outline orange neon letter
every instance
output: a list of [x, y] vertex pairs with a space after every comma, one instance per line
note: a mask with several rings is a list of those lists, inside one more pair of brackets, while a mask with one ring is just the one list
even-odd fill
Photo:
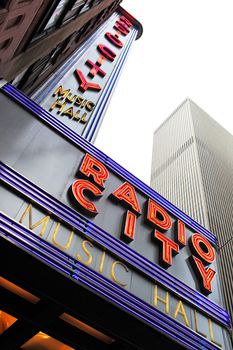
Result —
[[99, 51], [104, 57], [112, 62], [113, 62], [116, 56], [116, 55], [111, 49], [106, 46], [102, 44], [99, 44], [97, 48], [98, 48]]
[[79, 205], [84, 209], [93, 214], [97, 214], [98, 212], [95, 205], [84, 197], [84, 191], [88, 191], [89, 192], [93, 195], [98, 197], [102, 195], [102, 193], [100, 189], [90, 182], [85, 180], [79, 179], [72, 184], [72, 190], [73, 194]]
[[215, 258], [215, 252], [209, 241], [199, 233], [195, 233], [192, 237], [191, 240], [192, 246], [193, 248], [200, 258], [204, 260], [204, 262], [209, 263], [210, 263], [214, 262]]
[[125, 182], [115, 191], [112, 194], [114, 197], [123, 202], [123, 203], [131, 208], [138, 213], [141, 213], [140, 207], [138, 202], [135, 190], [133, 186], [126, 182]]
[[129, 27], [133, 26], [132, 25], [132, 24], [126, 17], [122, 16], [120, 17], [120, 21], [126, 22], [124, 23]]
[[116, 21], [114, 27], [116, 29], [123, 35], [127, 35], [130, 31], [126, 23], [122, 21]]
[[86, 154], [80, 168], [80, 172], [87, 176], [88, 177], [91, 175], [96, 183], [102, 187], [104, 188], [104, 181], [106, 181], [107, 180], [109, 175], [108, 171], [104, 165], [89, 154]]
[[186, 230], [185, 225], [182, 221], [178, 220], [177, 223], [177, 238], [178, 244], [182, 247], [186, 245]]
[[105, 36], [107, 39], [108, 40], [115, 46], [119, 48], [122, 48], [123, 46], [123, 44], [117, 36], [112, 34], [113, 33], [107, 32], [105, 35]]
[[172, 225], [171, 219], [165, 209], [164, 209], [156, 203], [150, 199], [149, 198], [148, 204], [147, 219], [151, 222], [159, 229], [163, 231], [166, 231], [170, 229]]
[[165, 236], [161, 233], [157, 231], [155, 231], [155, 238], [157, 238], [161, 243], [162, 241], [163, 247], [162, 262], [167, 266], [171, 266], [172, 264], [172, 252], [177, 253], [179, 253], [179, 248], [178, 244], [174, 242], [169, 238]]
[[136, 215], [130, 211], [128, 210], [126, 214], [125, 224], [123, 233], [123, 237], [128, 241], [130, 242], [134, 240], [135, 233], [136, 219]]
[[169, 238], [167, 237], [163, 234], [157, 231], [155, 231], [155, 238], [162, 242], [163, 247], [162, 254], [162, 262], [167, 266], [171, 266], [172, 264], [172, 252], [177, 253], [179, 252], [179, 248], [178, 244], [173, 241]]
[[216, 273], [217, 272], [210, 268], [205, 269], [205, 268], [201, 260], [194, 256], [193, 255], [193, 260], [195, 264], [197, 269], [200, 274], [199, 276], [201, 277], [202, 285], [204, 289], [208, 294], [212, 292], [212, 289], [211, 284], [214, 277]]
[[79, 86], [79, 90], [83, 92], [87, 91], [89, 88], [89, 90], [100, 91], [102, 89], [100, 85], [99, 84], [95, 84], [91, 82], [88, 82], [85, 78], [81, 70], [77, 69], [76, 68], [75, 73], [80, 84]]

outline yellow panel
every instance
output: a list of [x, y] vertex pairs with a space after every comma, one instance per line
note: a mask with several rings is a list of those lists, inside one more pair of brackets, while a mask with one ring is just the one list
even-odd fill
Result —
[[53, 338], [42, 332], [40, 332], [37, 334], [24, 344], [24, 345], [20, 347], [25, 350], [71, 350], [75, 350], [75, 349], [70, 347], [59, 341]]
[[63, 320], [77, 328], [87, 333], [101, 341], [107, 344], [110, 344], [114, 342], [115, 340], [112, 338], [95, 329], [68, 314], [64, 313], [59, 317]]
[[0, 277], [0, 286], [23, 298], [32, 303], [35, 304], [40, 300], [39, 298], [32, 294], [20, 287], [13, 283], [2, 277]]
[[0, 311], [0, 334], [1, 334], [13, 324], [13, 323], [17, 321], [17, 319], [10, 315], [2, 311]]

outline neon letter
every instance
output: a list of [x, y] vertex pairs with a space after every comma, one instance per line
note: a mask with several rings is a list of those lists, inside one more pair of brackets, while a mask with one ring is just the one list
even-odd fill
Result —
[[102, 187], [104, 188], [104, 181], [106, 181], [107, 180], [109, 175], [108, 171], [104, 165], [89, 154], [86, 154], [80, 168], [80, 172], [81, 172], [88, 177], [91, 175], [96, 183]]
[[128, 27], [124, 22], [120, 21], [116, 21], [114, 27], [115, 28], [121, 33], [121, 34], [126, 36], [130, 31]]
[[185, 225], [182, 221], [178, 220], [177, 223], [177, 238], [178, 244], [182, 247], [186, 245], [186, 232]]
[[96, 64], [92, 62], [92, 61], [88, 59], [86, 62], [87, 65], [91, 67], [91, 69], [88, 75], [92, 78], [93, 78], [98, 74], [102, 77], [103, 77], [106, 75], [106, 71], [105, 73], [100, 67], [100, 65], [97, 60]]
[[134, 240], [135, 231], [136, 219], [136, 215], [130, 211], [127, 211], [126, 216], [124, 229], [123, 234], [124, 238], [125, 238], [130, 241], [130, 242]]
[[209, 241], [200, 234], [199, 233], [195, 233], [192, 237], [191, 239], [192, 245], [195, 251], [201, 259], [203, 259], [205, 263], [210, 263], [214, 262], [215, 258], [215, 252]]
[[86, 199], [83, 192], [86, 190], [90, 192], [95, 196], [101, 196], [102, 194], [101, 190], [91, 183], [89, 181], [78, 179], [72, 185], [72, 191], [74, 196], [77, 201], [84, 209], [93, 214], [97, 214], [98, 212], [94, 204]]
[[108, 31], [105, 35], [106, 38], [114, 45], [119, 48], [122, 48], [123, 47], [123, 43], [119, 40], [117, 36], [112, 34], [109, 32]]
[[157, 231], [155, 231], [155, 238], [162, 242], [163, 246], [162, 255], [162, 262], [167, 266], [171, 266], [172, 264], [172, 252], [178, 253], [179, 252], [179, 248], [178, 244], [174, 242], [169, 238], [165, 236], [161, 233]]
[[84, 76], [82, 72], [80, 70], [76, 69], [75, 72], [80, 83], [79, 90], [82, 90], [80, 91], [84, 92], [89, 89], [90, 90], [99, 91], [101, 90], [101, 86], [99, 84], [95, 84], [87, 81]]
[[[163, 231], [166, 231], [170, 229], [172, 225], [171, 220], [168, 214], [165, 209], [164, 209], [156, 203], [150, 199], [149, 198], [148, 204], [147, 219], [151, 222], [157, 227]], [[158, 217], [157, 213], [158, 215], [159, 213], [159, 219]]]
[[126, 22], [124, 23], [129, 27], [133, 26], [132, 25], [132, 24], [125, 16], [121, 16], [120, 19], [120, 21]]
[[112, 62], [115, 59], [116, 55], [111, 49], [106, 46], [102, 44], [99, 44], [98, 47], [97, 47], [101, 54], [106, 58]]
[[128, 206], [129, 206], [138, 213], [141, 213], [140, 207], [138, 202], [135, 190], [133, 186], [126, 182], [125, 182], [115, 191], [114, 191], [112, 195], [122, 201]]
[[202, 280], [202, 285], [204, 289], [208, 294], [212, 292], [212, 290], [211, 283], [216, 273], [217, 272], [210, 268], [205, 269], [205, 268], [201, 260], [194, 256], [193, 255], [193, 260], [196, 266]]

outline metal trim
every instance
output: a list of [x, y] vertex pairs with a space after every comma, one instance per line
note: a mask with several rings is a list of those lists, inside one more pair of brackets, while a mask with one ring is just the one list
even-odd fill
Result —
[[139, 318], [149, 325], [154, 327], [159, 331], [187, 347], [186, 348], [194, 350], [204, 348], [207, 350], [218, 350], [219, 348], [204, 338], [175, 320], [136, 297], [131, 293], [118, 286], [104, 277], [84, 265], [76, 260], [71, 258], [66, 254], [61, 252], [50, 244], [39, 237], [35, 236], [32, 232], [0, 212], [0, 236], [13, 244], [18, 246], [22, 249], [66, 275], [74, 279], [79, 283], [93, 290], [97, 293], [101, 295], [120, 307], [130, 314]]
[[61, 220], [92, 239], [101, 246], [109, 250], [110, 252], [126, 261], [132, 266], [143, 273], [151, 279], [155, 280], [162, 285], [186, 301], [210, 316], [219, 323], [226, 327], [230, 327], [230, 318], [226, 311], [197, 291], [194, 290], [176, 278], [160, 267], [139, 254], [122, 242], [109, 234], [81, 215], [76, 211], [70, 208], [55, 198], [26, 178], [13, 169], [1, 162], [0, 163], [0, 180], [9, 185], [15, 190], [22, 194], [43, 208], [44, 208]]
[[217, 238], [209, 231], [203, 227], [155, 191], [121, 166], [83, 138], [61, 122], [25, 95], [10, 84], [9, 83], [2, 88], [2, 89], [7, 95], [13, 97], [14, 100], [18, 102], [29, 110], [40, 119], [41, 119], [61, 133], [64, 136], [71, 141], [77, 146], [81, 148], [95, 157], [104, 164], [111, 170], [128, 181], [144, 194], [155, 200], [171, 213], [181, 220], [194, 230], [196, 230], [209, 240], [213, 245], [217, 246]]

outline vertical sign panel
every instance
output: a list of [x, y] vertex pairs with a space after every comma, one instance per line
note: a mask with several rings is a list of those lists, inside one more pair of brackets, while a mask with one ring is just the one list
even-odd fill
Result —
[[85, 42], [59, 70], [32, 98], [44, 108], [70, 128], [90, 141], [93, 140], [103, 118], [104, 113], [128, 53], [130, 47], [138, 32], [137, 26], [134, 20], [127, 18], [127, 14], [123, 10], [114, 13], [90, 39]]

